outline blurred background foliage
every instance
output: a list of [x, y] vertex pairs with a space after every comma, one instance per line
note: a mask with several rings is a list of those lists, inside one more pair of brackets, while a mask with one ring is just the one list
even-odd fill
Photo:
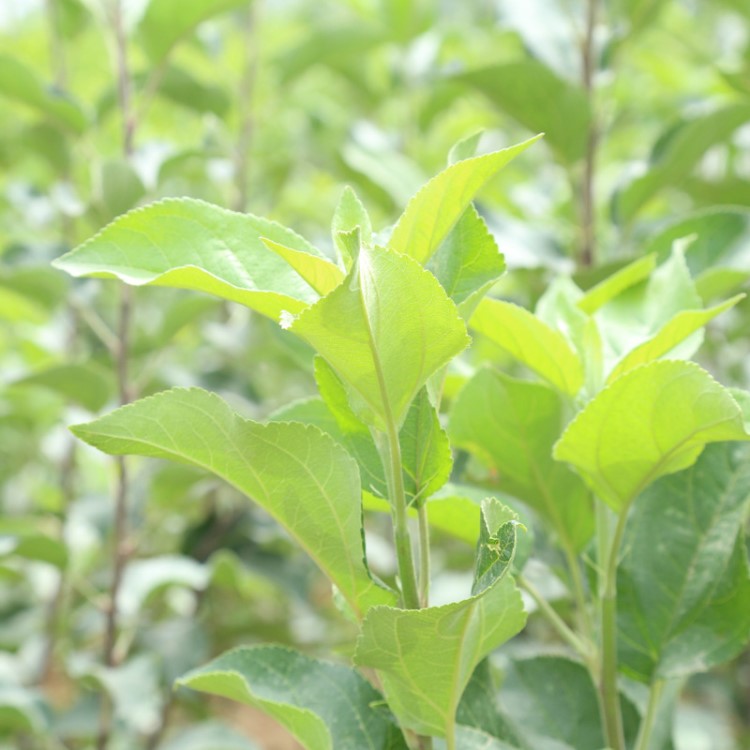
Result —
[[[313, 653], [351, 649], [352, 627], [339, 616], [319, 575], [272, 521], [230, 489], [189, 468], [133, 460], [115, 666], [103, 666], [101, 652], [112, 572], [114, 464], [75, 443], [65, 427], [116, 404], [117, 296], [112, 282], [73, 282], [48, 264], [128, 209], [163, 197], [188, 195], [277, 220], [330, 249], [330, 219], [346, 184], [356, 188], [378, 228], [391, 225], [417, 187], [443, 167], [452, 145], [476, 133], [481, 151], [507, 146], [543, 130], [547, 136], [483, 191], [479, 204], [510, 269], [494, 293], [531, 307], [554, 276], [569, 272], [585, 288], [627, 261], [651, 251], [665, 257], [674, 238], [696, 235], [687, 258], [705, 301], [744, 287], [750, 275], [750, 5], [744, 0], [192, 0], [122, 0], [119, 9], [132, 88], [133, 122], [123, 123], [118, 92], [115, 0], [4, 0], [0, 5], [0, 613], [0, 747], [47, 750], [99, 747], [174, 750], [239, 750], [296, 747], [264, 719], [170, 689], [173, 678], [232, 644], [271, 640], [294, 644]], [[145, 395], [172, 385], [198, 384], [221, 393], [250, 416], [261, 418], [314, 391], [310, 350], [248, 310], [184, 292], [138, 289], [128, 351], [131, 395]], [[733, 750], [750, 747], [750, 657], [746, 654], [729, 667], [693, 680], [680, 707], [674, 746], [679, 750]], [[727, 385], [750, 388], [749, 304], [745, 301], [710, 328], [702, 362]], [[436, 556], [436, 592], [470, 563], [471, 548], [444, 538]], [[369, 556], [385, 572], [394, 562], [377, 518], [368, 531]], [[516, 649], [544, 651], [552, 636], [534, 617]], [[479, 355], [472, 353], [451, 373], [449, 397], [471, 373]], [[555, 575], [538, 560], [540, 585], [554, 599]]]

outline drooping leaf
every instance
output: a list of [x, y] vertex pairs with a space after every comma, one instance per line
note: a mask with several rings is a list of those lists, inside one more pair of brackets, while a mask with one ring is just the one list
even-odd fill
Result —
[[743, 529], [750, 501], [750, 454], [746, 445], [723, 444], [708, 447], [694, 465], [686, 471], [661, 479], [639, 497], [628, 520], [623, 544], [624, 556], [618, 571], [618, 625], [621, 668], [634, 678], [645, 681], [683, 676], [703, 671], [729, 660], [745, 646], [750, 638], [750, 581]]
[[287, 263], [263, 245], [261, 236], [293, 249], [322, 257], [312, 246], [293, 232], [273, 222], [246, 214], [235, 213], [195, 199], [166, 199], [132, 211], [117, 219], [88, 241], [56, 261], [54, 265], [72, 275], [119, 279], [133, 285], [168, 286], [202, 291], [243, 304], [277, 321], [284, 309], [295, 314], [317, 299], [316, 293]]
[[562, 161], [573, 164], [585, 155], [590, 116], [590, 106], [585, 93], [581, 88], [559, 78], [543, 63], [530, 59], [497, 65], [461, 74], [458, 78], [480, 90], [492, 103], [533, 132], [543, 132], [548, 143]]
[[410, 610], [381, 607], [372, 607], [363, 623], [354, 658], [356, 664], [378, 669], [388, 704], [402, 725], [419, 733], [447, 737], [455, 731], [455, 717], [460, 698], [478, 663], [489, 653], [521, 630], [526, 618], [519, 592], [510, 576], [501, 575], [479, 594], [471, 598], [440, 607]]
[[456, 304], [464, 320], [470, 319], [482, 297], [505, 271], [504, 259], [485, 223], [474, 207], [470, 205], [429, 260], [426, 266], [438, 279], [443, 287]]
[[745, 294], [741, 294], [713, 307], [703, 310], [693, 310], [680, 312], [669, 321], [650, 339], [633, 349], [619, 361], [608, 377], [608, 382], [611, 382], [624, 373], [641, 364], [647, 363], [670, 353], [681, 343], [691, 335], [701, 330], [707, 323], [720, 314], [731, 308], [744, 298]]
[[137, 34], [148, 56], [153, 64], [157, 64], [163, 60], [179, 40], [191, 32], [201, 23], [224, 12], [243, 7], [248, 5], [249, 0], [192, 0], [188, 5], [177, 0], [150, 0], [145, 13], [139, 23]]
[[91, 362], [86, 363], [71, 363], [52, 366], [26, 376], [14, 382], [14, 386], [37, 386], [56, 392], [91, 411], [98, 411], [105, 405], [114, 394], [114, 382], [110, 373], [104, 368]]
[[616, 195], [614, 203], [615, 217], [622, 223], [629, 223], [656, 193], [666, 187], [677, 184], [689, 175], [695, 165], [710, 147], [725, 140], [739, 127], [750, 119], [750, 104], [741, 103], [728, 105], [712, 113], [695, 118], [674, 129], [646, 174], [634, 180]]
[[16, 58], [6, 54], [0, 54], [0, 94], [14, 101], [27, 105], [48, 118], [54, 123], [79, 135], [87, 128], [87, 118], [79, 106], [63, 92], [45, 84], [40, 80], [35, 71]]
[[363, 402], [369, 419], [380, 429], [391, 420], [400, 427], [413, 398], [429, 377], [465, 347], [469, 340], [455, 306], [435, 278], [407, 256], [379, 248], [370, 249], [362, 247], [356, 265], [345, 282], [327, 296], [300, 314], [288, 328], [312, 345], [330, 364], [345, 383]]
[[462, 216], [479, 190], [507, 164], [541, 137], [537, 136], [514, 146], [458, 162], [448, 167], [424, 185], [409, 202], [404, 212], [395, 226], [388, 244], [390, 249], [409, 255], [423, 265], [427, 262]]
[[618, 512], [626, 508], [633, 499], [657, 478], [682, 470], [693, 464], [707, 443], [734, 440], [747, 440], [741, 409], [729, 393], [698, 366], [691, 362], [660, 360], [631, 370], [613, 382], [590, 401], [567, 428], [554, 448], [554, 458], [571, 463], [600, 498]]
[[178, 681], [178, 685], [229, 698], [260, 709], [280, 722], [309, 750], [359, 750], [366, 747], [375, 750], [406, 750], [406, 745], [387, 710], [376, 706], [383, 700], [373, 687], [353, 670], [347, 667], [312, 659], [289, 649], [275, 646], [240, 647], [224, 654], [208, 664], [187, 674]]
[[454, 444], [476, 454], [497, 472], [497, 484], [503, 491], [515, 496], [532, 506], [570, 547], [581, 550], [593, 532], [593, 514], [588, 491], [584, 484], [568, 467], [552, 459], [552, 448], [565, 426], [564, 406], [560, 395], [544, 384], [518, 380], [501, 373], [483, 369], [478, 372], [459, 394], [451, 412], [449, 431]]
[[500, 300], [485, 298], [479, 304], [469, 324], [472, 329], [486, 336], [563, 393], [575, 395], [583, 384], [583, 371], [580, 359], [563, 335], [520, 306]]
[[199, 389], [174, 389], [121, 408], [95, 421], [72, 428], [75, 435], [103, 451], [115, 455], [132, 454], [165, 458], [201, 467], [228, 481], [259, 504], [286, 528], [338, 588], [356, 612], [362, 613], [373, 604], [393, 601], [393, 595], [373, 582], [365, 565], [361, 531], [361, 491], [356, 463], [332, 439], [313, 428], [294, 422], [261, 424], [243, 419], [218, 397]]

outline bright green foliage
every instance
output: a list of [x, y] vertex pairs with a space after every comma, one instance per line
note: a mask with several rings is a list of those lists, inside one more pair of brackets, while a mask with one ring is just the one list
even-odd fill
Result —
[[632, 286], [648, 278], [657, 265], [656, 253], [651, 253], [634, 261], [610, 276], [587, 291], [577, 302], [579, 309], [588, 314], [593, 314], [604, 305]]
[[593, 533], [593, 517], [588, 489], [577, 475], [565, 465], [552, 460], [552, 448], [566, 424], [562, 397], [547, 385], [518, 380], [499, 372], [483, 368], [462, 390], [452, 410], [449, 431], [455, 444], [478, 455], [496, 472], [498, 485], [503, 491], [515, 496], [532, 506], [569, 546], [580, 550]]
[[505, 262], [497, 247], [494, 237], [490, 233], [484, 221], [474, 207], [470, 205], [425, 266], [436, 276], [447, 293], [457, 305], [463, 318], [468, 320], [484, 295], [505, 270]]
[[461, 217], [478, 191], [507, 164], [541, 137], [537, 136], [520, 144], [498, 151], [457, 162], [448, 167], [427, 183], [410, 201], [395, 227], [388, 244], [391, 249], [409, 255], [424, 265], [435, 252]]
[[590, 107], [587, 97], [582, 89], [561, 79], [542, 63], [536, 60], [522, 60], [471, 71], [461, 75], [460, 79], [482, 91], [495, 105], [533, 132], [544, 132], [546, 141], [563, 162], [574, 163], [583, 157], [586, 147], [586, 134], [590, 118]]
[[[364, 621], [355, 656], [355, 664], [376, 668], [381, 674], [384, 691], [390, 707], [403, 726], [421, 733], [451, 737], [455, 730], [455, 715], [461, 695], [478, 663], [489, 653], [522, 629], [526, 618], [519, 592], [507, 573], [509, 564], [492, 570], [498, 577], [476, 596], [444, 606], [413, 610], [378, 607], [371, 609]], [[495, 530], [493, 537], [501, 532], [502, 527]], [[509, 523], [512, 529], [515, 536], [515, 523]]]
[[372, 245], [372, 227], [370, 218], [364, 206], [352, 188], [347, 187], [342, 194], [333, 217], [331, 230], [334, 243], [347, 270], [349, 271], [359, 252], [351, 253], [349, 247], [349, 243], [341, 235], [347, 235], [357, 229], [361, 243], [367, 246]]
[[393, 601], [393, 595], [373, 582], [365, 565], [361, 533], [361, 506], [359, 477], [355, 462], [327, 436], [314, 428], [295, 423], [272, 423], [264, 425], [243, 419], [218, 397], [198, 389], [174, 389], [117, 410], [93, 422], [74, 427], [73, 431], [79, 438], [110, 454], [134, 454], [164, 458], [201, 467], [228, 481], [263, 507], [287, 529], [340, 590], [355, 612], [363, 613], [374, 604]]
[[130, 212], [117, 219], [94, 237], [57, 261], [55, 265], [73, 275], [116, 278], [134, 285], [148, 284], [198, 290], [241, 303], [278, 321], [282, 311], [298, 312], [317, 299], [316, 293], [288, 264], [265, 246], [260, 238], [266, 238], [291, 249], [322, 257], [312, 246], [293, 232], [273, 222], [246, 214], [235, 213], [194, 199], [167, 199]]
[[346, 281], [329, 295], [302, 313], [289, 325], [289, 329], [312, 345], [330, 364], [349, 388], [363, 401], [369, 413], [367, 419], [381, 429], [391, 420], [400, 427], [412, 399], [430, 376], [468, 345], [468, 336], [454, 304], [450, 301], [434, 277], [406, 256], [379, 248], [368, 249], [363, 247], [355, 267]]
[[329, 293], [342, 281], [345, 275], [338, 266], [326, 259], [309, 252], [291, 248], [263, 237], [260, 239], [267, 248], [281, 257], [321, 296]]
[[313, 659], [288, 649], [266, 646], [237, 648], [181, 678], [177, 684], [232, 699], [241, 703], [259, 708], [282, 724], [309, 750], [406, 750], [406, 744], [385, 708], [376, 706], [383, 699], [368, 682], [350, 668]]
[[641, 366], [620, 377], [590, 401], [569, 426], [554, 447], [554, 458], [571, 463], [599, 497], [620, 513], [635, 497], [657, 478], [687, 468], [693, 464], [707, 443], [722, 441], [748, 439], [740, 408], [729, 392], [712, 379], [710, 375], [693, 363], [664, 360]]
[[16, 58], [0, 53], [0, 95], [29, 106], [48, 118], [54, 123], [77, 133], [84, 131], [87, 125], [87, 118], [78, 105], [62, 92], [57, 92], [46, 87], [34, 70], [29, 68]]
[[575, 395], [583, 383], [583, 369], [578, 356], [563, 335], [523, 308], [508, 302], [488, 298], [481, 301], [470, 323], [472, 329], [486, 336], [565, 394]]
[[223, 12], [249, 5], [249, 0], [193, 0], [187, 5], [177, 0], [150, 0], [146, 11], [138, 26], [138, 36], [153, 65], [163, 60], [178, 41], [193, 30], [201, 23]]
[[704, 671], [733, 657], [743, 648], [750, 636], [750, 581], [743, 527], [750, 505], [750, 453], [747, 446], [725, 444], [708, 447], [698, 461], [687, 471], [662, 479], [651, 487], [637, 500], [626, 529], [623, 547], [624, 555], [618, 574], [620, 653], [623, 670], [632, 677], [647, 682], [655, 679], [676, 677]]

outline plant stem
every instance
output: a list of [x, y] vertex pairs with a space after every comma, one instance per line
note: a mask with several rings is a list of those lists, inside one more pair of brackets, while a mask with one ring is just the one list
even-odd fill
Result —
[[404, 490], [401, 451], [397, 428], [390, 418], [386, 427], [387, 448], [385, 460], [388, 487], [391, 504], [394, 529], [394, 537], [404, 608], [415, 609], [421, 608], [413, 560], [411, 537], [409, 532], [406, 499]]
[[533, 584], [522, 574], [518, 574], [515, 581], [532, 597], [538, 606], [540, 611], [546, 618], [562, 639], [576, 651], [589, 665], [593, 658], [592, 648], [584, 641], [579, 638], [557, 613]]
[[430, 536], [428, 512], [426, 503], [424, 502], [418, 507], [419, 543], [419, 598], [421, 607], [427, 607], [429, 603], [430, 575]]
[[590, 111], [590, 121], [587, 134], [586, 147], [584, 158], [582, 183], [580, 192], [581, 238], [580, 265], [585, 268], [593, 264], [596, 252], [595, 199], [595, 172], [598, 143], [598, 128], [594, 111], [594, 80], [596, 69], [596, 53], [594, 41], [594, 34], [597, 22], [598, 8], [598, 0], [587, 0], [585, 28], [581, 46], [582, 83], [588, 99]]
[[634, 750], [648, 750], [651, 736], [666, 681], [657, 679], [652, 684], [650, 688], [649, 697], [646, 713], [641, 722]]
[[614, 535], [611, 534], [609, 509], [599, 499], [597, 506], [597, 529], [599, 556], [598, 562], [600, 579], [599, 590], [601, 652], [601, 661], [598, 682], [602, 715], [607, 743], [611, 750], [625, 750], [625, 745], [617, 676], [617, 568], [621, 543], [624, 532], [627, 513], [627, 506], [620, 511]]

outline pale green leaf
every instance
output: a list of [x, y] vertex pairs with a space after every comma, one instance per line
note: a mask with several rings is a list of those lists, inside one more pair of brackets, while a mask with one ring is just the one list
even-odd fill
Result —
[[484, 131], [480, 130], [456, 142], [451, 148], [448, 154], [447, 162], [449, 166], [463, 160], [476, 157], [478, 147]]
[[545, 384], [518, 380], [499, 372], [483, 369], [478, 372], [461, 391], [451, 411], [449, 433], [455, 445], [474, 453], [496, 472], [498, 485], [501, 490], [517, 497], [533, 507], [570, 548], [581, 549], [593, 533], [593, 515], [588, 491], [585, 485], [568, 467], [552, 459], [552, 448], [565, 426], [565, 410], [561, 396]]
[[657, 263], [656, 253], [651, 253], [627, 265], [590, 289], [578, 300], [577, 304], [582, 311], [591, 315], [608, 302], [633, 285], [646, 279], [656, 267]]
[[641, 364], [647, 363], [668, 354], [679, 344], [691, 335], [700, 330], [709, 322], [718, 315], [731, 308], [744, 298], [743, 293], [715, 306], [704, 310], [692, 310], [680, 312], [664, 325], [652, 338], [633, 349], [619, 361], [608, 377], [609, 383], [626, 372]]
[[290, 330], [313, 346], [329, 363], [345, 383], [363, 400], [370, 412], [369, 417], [380, 430], [391, 420], [400, 427], [413, 398], [431, 375], [468, 345], [468, 337], [456, 308], [434, 277], [406, 256], [379, 248], [363, 248], [356, 265], [345, 282], [326, 297], [300, 314], [289, 326]]
[[618, 620], [621, 668], [634, 678], [648, 682], [656, 678], [671, 678], [704, 671], [728, 660], [740, 652], [750, 639], [750, 578], [742, 529], [750, 506], [750, 454], [747, 446], [725, 444], [708, 447], [698, 461], [687, 471], [662, 479], [647, 490], [637, 501], [628, 522], [623, 545], [624, 555], [618, 571]]
[[188, 3], [178, 0], [150, 0], [145, 13], [141, 19], [137, 30], [138, 36], [148, 56], [153, 64], [161, 62], [180, 39], [190, 33], [201, 23], [226, 11], [248, 6], [249, 0], [192, 0]]
[[389, 241], [389, 247], [398, 252], [407, 254], [423, 265], [433, 255], [479, 191], [491, 179], [507, 164], [541, 137], [537, 136], [524, 142], [508, 148], [458, 162], [448, 167], [424, 185], [410, 201], [395, 227]]
[[283, 259], [321, 296], [329, 293], [339, 285], [345, 276], [344, 272], [332, 262], [322, 257], [314, 255], [309, 252], [291, 248], [262, 236], [261, 240], [266, 247]]
[[98, 411], [105, 405], [114, 394], [114, 381], [109, 371], [103, 367], [92, 362], [85, 363], [72, 363], [56, 365], [32, 373], [14, 382], [14, 386], [33, 386], [45, 388], [58, 393], [67, 399], [92, 411]]
[[387, 710], [376, 705], [383, 700], [373, 687], [353, 670], [345, 666], [316, 660], [288, 649], [276, 646], [240, 647], [224, 654], [208, 664], [187, 674], [178, 681], [178, 685], [221, 696], [258, 708], [286, 727], [307, 750], [406, 750], [406, 745]]
[[646, 174], [634, 180], [615, 196], [614, 211], [616, 218], [623, 223], [631, 222], [640, 210], [663, 188], [678, 184], [688, 175], [710, 147], [725, 140], [739, 127], [750, 120], [750, 104], [740, 103], [730, 105], [709, 114], [697, 117], [681, 124], [678, 128], [674, 128], [667, 141], [663, 143], [657, 157]]
[[488, 498], [481, 503], [480, 531], [475, 558], [474, 580], [472, 586], [472, 596], [479, 594], [488, 588], [509, 570], [514, 558], [516, 547], [516, 535], [520, 524], [516, 513], [494, 498]]
[[582, 88], [557, 77], [549, 68], [539, 61], [529, 59], [497, 65], [461, 74], [457, 79], [467, 82], [483, 93], [492, 103], [533, 132], [543, 132], [547, 142], [563, 162], [573, 163], [584, 157], [586, 149], [587, 135], [591, 115], [588, 99]]
[[430, 259], [426, 266], [438, 279], [443, 287], [456, 304], [464, 320], [468, 320], [474, 312], [482, 297], [505, 271], [504, 259], [484, 221], [473, 206], [469, 205], [462, 216]]
[[226, 480], [259, 504], [286, 528], [339, 589], [355, 611], [361, 613], [373, 604], [393, 601], [393, 595], [373, 582], [365, 565], [361, 528], [361, 490], [356, 463], [332, 439], [314, 428], [293, 422], [261, 424], [242, 418], [218, 397], [200, 389], [174, 389], [121, 408], [95, 421], [72, 428], [75, 435], [103, 451], [115, 455], [132, 454], [165, 458], [203, 468]]
[[135, 210], [117, 219], [88, 241], [56, 261], [53, 265], [75, 276], [117, 278], [129, 284], [167, 286], [197, 290], [243, 304], [274, 319], [278, 319], [283, 309], [295, 314], [317, 299], [316, 293], [287, 263], [264, 246], [261, 236], [290, 248], [322, 257], [314, 248], [293, 232], [273, 222], [246, 214], [235, 213], [195, 199], [166, 199]]
[[406, 610], [389, 607], [373, 607], [363, 623], [354, 658], [358, 665], [378, 669], [389, 706], [403, 726], [421, 733], [445, 737], [455, 730], [455, 717], [460, 698], [478, 663], [493, 650], [511, 638], [523, 628], [526, 618], [520, 594], [513, 581], [507, 574], [497, 579], [477, 596], [447, 605], [416, 610]]
[[563, 335], [520, 306], [500, 300], [485, 298], [479, 304], [470, 322], [470, 328], [487, 337], [562, 392], [574, 396], [582, 386], [584, 374], [580, 359]]
[[731, 440], [747, 440], [741, 409], [731, 395], [706, 372], [691, 362], [661, 360], [631, 370], [601, 391], [570, 424], [554, 448], [554, 458], [571, 463], [600, 498], [620, 513], [635, 497], [657, 478], [686, 468], [693, 464], [707, 443]]
[[220, 117], [225, 117], [231, 107], [231, 100], [228, 93], [222, 87], [197, 79], [190, 71], [168, 64], [159, 82], [158, 91], [160, 95], [177, 104], [200, 113], [212, 113]]
[[0, 94], [14, 101], [27, 105], [48, 118], [55, 124], [60, 125], [77, 134], [83, 133], [87, 126], [87, 118], [79, 106], [63, 92], [51, 86], [46, 86], [38, 76], [35, 70], [10, 55], [0, 54]]
[[[359, 241], [368, 246], [372, 245], [372, 227], [370, 218], [364, 206], [352, 188], [347, 186], [344, 190], [334, 213], [331, 229], [334, 243], [344, 264], [348, 271], [357, 257]], [[352, 252], [351, 246], [342, 235], [347, 235], [358, 228], [359, 233], [356, 252]]]
[[133, 208], [146, 195], [146, 188], [131, 164], [126, 159], [109, 159], [102, 162], [99, 182], [101, 189], [99, 204], [104, 221], [109, 221]]

